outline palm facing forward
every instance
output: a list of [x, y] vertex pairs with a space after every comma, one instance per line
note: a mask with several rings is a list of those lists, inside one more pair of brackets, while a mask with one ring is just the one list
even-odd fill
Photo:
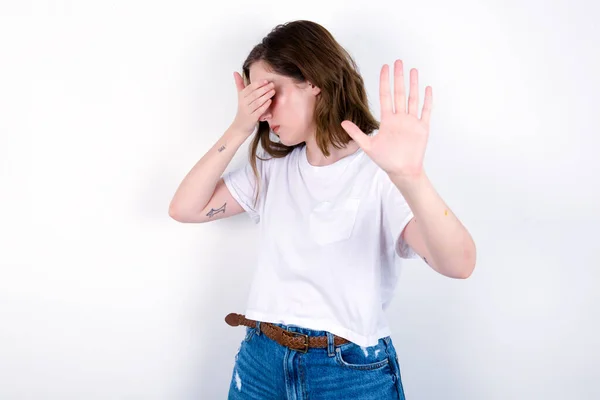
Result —
[[394, 67], [394, 100], [391, 95], [389, 80], [389, 68], [386, 64], [381, 68], [380, 79], [380, 91], [381, 121], [378, 134], [374, 136], [368, 136], [350, 121], [343, 121], [342, 126], [350, 136], [376, 164], [390, 175], [403, 179], [409, 179], [419, 177], [423, 172], [423, 161], [429, 134], [429, 124], [432, 105], [432, 88], [427, 86], [425, 92], [425, 98], [421, 116], [418, 115], [419, 96], [418, 85], [418, 72], [415, 68], [410, 71], [410, 91], [408, 99], [408, 108], [406, 104], [403, 65], [402, 60], [396, 60]]

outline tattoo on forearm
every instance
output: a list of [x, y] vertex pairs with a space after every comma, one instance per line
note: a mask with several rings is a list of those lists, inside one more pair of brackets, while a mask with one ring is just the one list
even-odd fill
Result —
[[223, 206], [217, 209], [211, 209], [209, 213], [205, 214], [210, 218], [211, 218], [215, 215], [221, 212], [224, 213], [225, 213], [226, 207], [226, 202]]
[[218, 152], [221, 152], [226, 149], [226, 146], [225, 145], [221, 146], [218, 150]]

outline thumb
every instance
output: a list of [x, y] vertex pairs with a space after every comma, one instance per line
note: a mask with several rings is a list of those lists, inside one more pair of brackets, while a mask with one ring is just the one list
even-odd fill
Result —
[[355, 142], [364, 150], [368, 147], [370, 138], [359, 128], [352, 121], [344, 120], [341, 124], [342, 127]]

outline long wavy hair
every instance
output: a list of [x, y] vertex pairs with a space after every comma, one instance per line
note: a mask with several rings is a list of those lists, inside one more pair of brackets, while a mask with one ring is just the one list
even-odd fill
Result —
[[[306, 20], [297, 20], [278, 25], [253, 48], [243, 64], [243, 77], [246, 85], [250, 83], [250, 66], [257, 61], [264, 61], [273, 72], [293, 79], [297, 84], [309, 81], [321, 89], [316, 101], [314, 115], [316, 126], [316, 142], [325, 156], [329, 156], [329, 145], [341, 150], [351, 139], [342, 127], [341, 122], [349, 119], [368, 135], [379, 128], [379, 123], [370, 112], [364, 82], [352, 57], [334, 38], [331, 33], [322, 26], [314, 22]], [[256, 177], [256, 195], [254, 200], [255, 206], [260, 192], [260, 182], [256, 159], [265, 160], [257, 155], [258, 144], [272, 157], [279, 158], [287, 156], [296, 147], [305, 145], [304, 142], [294, 146], [287, 146], [271, 140], [269, 124], [264, 121], [258, 121], [258, 128], [249, 148], [249, 161]]]

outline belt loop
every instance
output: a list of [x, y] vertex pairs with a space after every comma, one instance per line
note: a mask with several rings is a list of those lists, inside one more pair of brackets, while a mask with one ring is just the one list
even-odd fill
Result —
[[387, 336], [383, 338], [386, 353], [390, 356], [395, 356], [395, 352], [393, 350], [393, 346], [391, 346], [391, 337], [389, 336]]
[[256, 324], [256, 334], [259, 335], [261, 334], [261, 321], [257, 321]]
[[327, 346], [328, 356], [331, 357], [335, 355], [335, 348], [334, 335], [331, 333], [327, 331], [326, 330], [327, 342]]

